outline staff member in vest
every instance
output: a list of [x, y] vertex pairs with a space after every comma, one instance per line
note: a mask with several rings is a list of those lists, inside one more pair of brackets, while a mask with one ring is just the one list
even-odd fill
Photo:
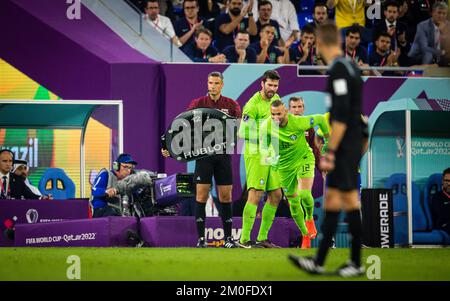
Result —
[[96, 178], [92, 187], [92, 198], [91, 202], [93, 209], [93, 217], [121, 216], [120, 203], [121, 199], [116, 188], [115, 188], [117, 181], [121, 180], [130, 175], [134, 168], [138, 163], [132, 159], [131, 155], [123, 153], [119, 155], [117, 159], [113, 162], [113, 166], [112, 170], [102, 169]]

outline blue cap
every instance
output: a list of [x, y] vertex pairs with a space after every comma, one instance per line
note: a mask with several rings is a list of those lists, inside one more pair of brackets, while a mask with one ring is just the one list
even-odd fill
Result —
[[116, 161], [119, 163], [129, 163], [135, 165], [139, 164], [138, 163], [132, 159], [131, 155], [127, 154], [120, 154]]

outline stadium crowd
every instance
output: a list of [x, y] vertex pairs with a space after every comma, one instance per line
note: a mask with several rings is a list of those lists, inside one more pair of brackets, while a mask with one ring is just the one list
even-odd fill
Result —
[[[170, 40], [195, 62], [226, 63], [259, 63], [313, 65], [324, 65], [315, 48], [315, 28], [326, 19], [334, 20], [342, 34], [342, 47], [346, 56], [362, 67], [374, 66], [387, 67], [405, 67], [423, 65], [450, 66], [450, 24], [448, 20], [448, 5], [446, 0], [356, 0], [352, 1], [332, 0], [221, 0], [125, 0], [133, 3], [143, 11], [147, 22]], [[384, 75], [398, 75], [403, 74], [395, 71], [385, 71]], [[369, 71], [364, 71], [367, 76]]]

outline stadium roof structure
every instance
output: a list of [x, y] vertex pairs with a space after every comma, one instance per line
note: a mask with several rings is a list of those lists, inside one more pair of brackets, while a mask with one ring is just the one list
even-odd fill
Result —
[[[398, 169], [405, 168], [407, 183], [412, 183], [413, 179], [413, 171], [417, 173], [417, 168], [413, 168], [413, 164], [412, 159], [414, 146], [412, 142], [412, 137], [446, 139], [450, 139], [450, 101], [443, 99], [419, 99], [405, 98], [403, 99], [379, 102], [370, 116], [369, 121], [369, 148], [367, 154], [367, 183], [369, 188], [373, 188], [375, 176], [380, 177], [383, 172], [386, 176], [389, 171], [384, 170], [375, 162], [374, 157], [378, 156], [380, 160], [397, 163], [389, 168], [398, 172]], [[408, 245], [412, 246], [413, 242], [412, 227], [412, 185], [406, 184], [408, 206]], [[382, 151], [385, 154], [376, 154], [374, 151], [374, 138], [383, 137], [390, 137], [393, 142], [394, 146], [389, 142], [383, 140]], [[404, 160], [404, 162], [396, 161], [386, 157], [390, 154], [398, 159]], [[366, 168], [364, 161], [360, 164], [362, 169]]]
[[117, 145], [119, 153], [123, 153], [123, 105], [121, 100], [17, 100], [0, 100], [0, 127], [5, 128], [28, 129], [81, 129], [80, 148], [80, 182], [81, 198], [85, 197], [85, 137], [86, 128], [90, 117], [94, 117], [109, 127], [117, 128]]

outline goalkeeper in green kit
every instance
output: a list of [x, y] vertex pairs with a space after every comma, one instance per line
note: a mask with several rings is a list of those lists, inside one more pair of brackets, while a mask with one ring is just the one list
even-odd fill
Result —
[[[279, 85], [280, 77], [277, 71], [273, 70], [269, 70], [264, 73], [261, 83], [261, 90], [255, 93], [244, 106], [242, 114], [242, 120], [239, 131], [239, 136], [245, 140], [245, 149], [244, 156], [248, 197], [243, 213], [242, 224], [242, 232], [240, 240], [242, 247], [247, 248], [278, 248], [268, 238], [268, 233], [272, 225], [279, 204], [282, 197], [280, 178], [278, 173], [268, 160], [270, 155], [261, 152], [259, 140], [259, 130], [260, 126], [266, 119], [270, 119], [270, 107], [273, 102], [280, 99], [277, 93]], [[266, 190], [268, 194], [268, 199], [262, 211], [261, 224], [256, 242], [250, 239], [250, 234], [255, 220], [258, 204]]]
[[[291, 214], [302, 234], [302, 248], [310, 248], [310, 239], [315, 237], [317, 233], [314, 226], [314, 222], [312, 218], [313, 206], [314, 201], [310, 189], [301, 189], [303, 182], [307, 182], [314, 178], [314, 173], [315, 159], [312, 151], [305, 138], [305, 131], [316, 126], [320, 128], [327, 138], [329, 131], [326, 120], [323, 115], [295, 116], [289, 113], [281, 100], [277, 100], [272, 103], [270, 108], [271, 114], [271, 118], [266, 120], [261, 126], [260, 131], [260, 142], [262, 145], [262, 149], [273, 150], [273, 157], [278, 159], [273, 161], [280, 176], [281, 181], [281, 185], [289, 201]], [[302, 206], [306, 209], [306, 222]]]

